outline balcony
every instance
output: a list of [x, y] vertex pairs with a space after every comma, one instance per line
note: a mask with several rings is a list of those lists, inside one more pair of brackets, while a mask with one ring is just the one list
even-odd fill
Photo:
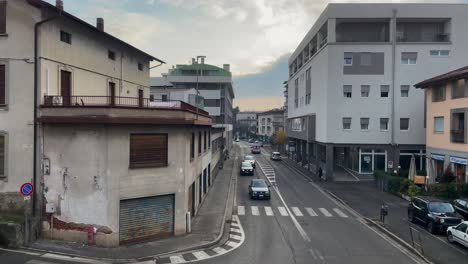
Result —
[[397, 20], [396, 42], [414, 42], [445, 43], [450, 42], [450, 34], [449, 29], [450, 19], [403, 19]]
[[183, 101], [172, 101], [152, 100], [149, 98], [138, 97], [102, 96], [44, 96], [43, 102], [41, 106], [40, 121], [46, 123], [107, 123], [130, 124], [200, 124], [211, 125], [211, 120], [207, 112]]
[[465, 109], [452, 109], [451, 118], [451, 129], [450, 133], [451, 137], [451, 142], [456, 143], [467, 143], [465, 129], [465, 112], [464, 114]]
[[451, 142], [456, 143], [466, 143], [465, 140], [465, 131], [463, 130], [451, 130]]
[[389, 42], [389, 35], [390, 37], [389, 29], [390, 23], [389, 19], [362, 19], [358, 20], [348, 19], [337, 19], [336, 26], [336, 42]]

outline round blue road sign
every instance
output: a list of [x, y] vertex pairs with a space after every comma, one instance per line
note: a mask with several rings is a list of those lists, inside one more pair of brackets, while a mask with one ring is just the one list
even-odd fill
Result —
[[21, 186], [20, 191], [23, 196], [28, 196], [32, 195], [32, 194], [34, 190], [34, 188], [33, 184], [28, 182], [29, 183], [25, 183]]

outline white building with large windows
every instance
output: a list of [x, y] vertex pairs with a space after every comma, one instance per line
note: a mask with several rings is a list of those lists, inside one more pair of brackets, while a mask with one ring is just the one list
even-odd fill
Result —
[[417, 170], [425, 169], [425, 136], [424, 91], [412, 88], [417, 81], [464, 66], [468, 58], [467, 52], [468, 36], [464, 31], [468, 21], [466, 4], [329, 4], [289, 59], [288, 102], [288, 118], [287, 125], [288, 135], [295, 145], [294, 157], [303, 164], [310, 164], [311, 170], [321, 166], [327, 177], [333, 177], [333, 171], [364, 174], [379, 170], [407, 170], [412, 154], [416, 156]]

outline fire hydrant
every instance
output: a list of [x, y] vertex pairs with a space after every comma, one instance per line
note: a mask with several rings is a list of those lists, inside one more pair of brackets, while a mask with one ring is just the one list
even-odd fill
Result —
[[380, 219], [382, 223], [385, 223], [385, 218], [388, 214], [388, 206], [384, 203], [383, 202], [380, 210]]
[[94, 245], [95, 243], [95, 238], [94, 233], [95, 235], [95, 230], [94, 226], [90, 225], [89, 225], [87, 229], [88, 235], [88, 245]]

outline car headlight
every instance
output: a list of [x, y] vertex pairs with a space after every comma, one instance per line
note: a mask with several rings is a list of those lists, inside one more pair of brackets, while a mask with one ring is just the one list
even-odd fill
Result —
[[446, 221], [443, 219], [444, 218], [440, 219], [440, 223], [442, 224]]

